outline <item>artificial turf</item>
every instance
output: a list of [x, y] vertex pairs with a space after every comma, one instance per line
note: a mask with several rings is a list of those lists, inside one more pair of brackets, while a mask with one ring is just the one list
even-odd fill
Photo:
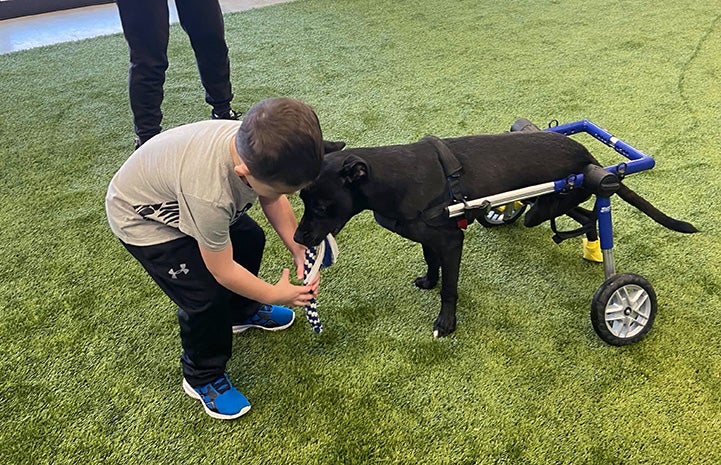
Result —
[[[0, 304], [0, 464], [121, 463], [364, 464], [368, 463], [651, 464], [713, 464], [721, 462], [721, 241], [718, 237], [721, 205], [721, 18], [718, 1], [460, 1], [300, 0], [226, 16], [236, 110], [273, 95], [304, 99], [316, 108], [326, 137], [357, 146], [412, 142], [429, 133], [442, 137], [507, 130], [516, 117], [526, 117], [539, 124], [590, 119], [657, 159], [655, 169], [629, 177], [625, 183], [666, 212], [695, 224], [702, 232], [690, 236], [668, 231], [614, 197], [614, 233], [617, 269], [646, 276], [658, 294], [658, 315], [653, 329], [641, 343], [621, 348], [608, 346], [595, 335], [589, 320], [590, 299], [603, 281], [603, 266], [581, 260], [580, 239], [554, 245], [548, 225], [526, 230], [522, 225], [467, 231], [459, 288], [458, 330], [448, 338], [433, 340], [430, 328], [439, 308], [438, 290], [420, 291], [410, 283], [424, 269], [420, 247], [379, 228], [367, 212], [353, 219], [338, 236], [339, 263], [324, 272], [318, 306], [325, 332], [314, 335], [298, 310], [299, 321], [284, 333], [247, 332], [235, 338], [229, 376], [254, 405], [249, 415], [233, 422], [213, 420], [181, 390], [176, 310], [108, 231], [102, 202], [109, 179], [130, 153], [133, 134], [127, 98], [127, 48], [120, 34], [0, 56]], [[208, 117], [188, 40], [176, 24], [172, 29], [163, 125], [171, 127]], [[279, 240], [270, 233], [261, 275], [274, 282], [291, 263]], [[581, 138], [599, 159], [612, 162], [619, 157], [594, 140]], [[249, 213], [266, 226], [257, 206]]]

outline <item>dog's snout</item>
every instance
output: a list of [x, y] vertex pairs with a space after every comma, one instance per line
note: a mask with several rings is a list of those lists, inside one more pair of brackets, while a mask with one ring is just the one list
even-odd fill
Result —
[[327, 234], [321, 234], [313, 228], [305, 227], [302, 221], [296, 230], [296, 231], [293, 237], [294, 241], [306, 247], [312, 247], [316, 246], [321, 243]]
[[307, 232], [304, 233], [299, 227], [295, 232], [293, 237], [294, 241], [298, 243], [307, 247], [310, 247], [307, 243]]

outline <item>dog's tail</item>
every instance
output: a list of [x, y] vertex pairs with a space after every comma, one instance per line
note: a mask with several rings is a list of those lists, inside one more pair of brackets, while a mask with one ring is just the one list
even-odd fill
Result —
[[617, 193], [622, 199], [639, 210], [661, 225], [672, 230], [683, 233], [693, 233], [698, 232], [698, 229], [690, 223], [672, 218], [660, 211], [645, 199], [621, 183]]

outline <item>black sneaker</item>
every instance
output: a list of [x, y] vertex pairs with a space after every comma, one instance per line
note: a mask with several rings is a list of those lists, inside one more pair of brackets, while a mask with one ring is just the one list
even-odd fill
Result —
[[211, 118], [215, 120], [239, 120], [241, 115], [241, 114], [229, 108], [228, 110], [220, 112], [216, 112], [214, 109], [211, 113]]

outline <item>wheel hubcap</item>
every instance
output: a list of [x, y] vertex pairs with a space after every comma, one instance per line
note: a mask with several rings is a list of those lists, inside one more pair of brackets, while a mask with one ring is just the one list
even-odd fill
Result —
[[615, 291], [607, 303], [605, 310], [605, 320], [608, 330], [615, 336], [621, 338], [627, 338], [632, 337], [641, 332], [648, 322], [651, 312], [651, 301], [647, 292], [641, 286], [631, 284], [622, 287]]
[[508, 221], [515, 217], [524, 206], [523, 202], [518, 201], [490, 209], [486, 215], [486, 219], [489, 223], [496, 224], [502, 224], [506, 221]]

